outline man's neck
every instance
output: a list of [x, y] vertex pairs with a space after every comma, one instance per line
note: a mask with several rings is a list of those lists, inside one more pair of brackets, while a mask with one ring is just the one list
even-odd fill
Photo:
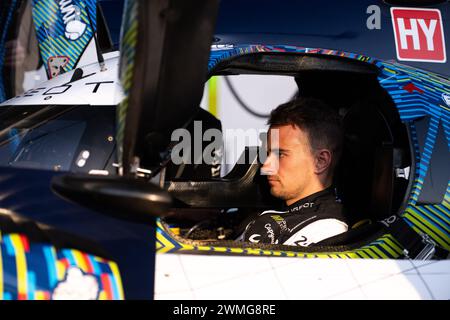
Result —
[[313, 194], [321, 191], [326, 189], [331, 186], [331, 181], [327, 181], [326, 183], [322, 183], [321, 181], [317, 181], [316, 183], [309, 184], [307, 188], [306, 188], [294, 198], [286, 200], [286, 205], [289, 206], [295, 203], [300, 200], [305, 198]]

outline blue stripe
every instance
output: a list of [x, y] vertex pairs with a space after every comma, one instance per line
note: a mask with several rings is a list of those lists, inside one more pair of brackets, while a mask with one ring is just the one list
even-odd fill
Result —
[[3, 299], [6, 300], [10, 301], [14, 299], [13, 298], [12, 294], [8, 292], [4, 292], [3, 295]]
[[115, 278], [111, 272], [111, 275], [109, 276], [111, 285], [113, 290], [113, 300], [119, 300], [119, 292], [116, 279]]
[[[430, 212], [423, 207], [421, 206], [412, 206], [411, 209], [412, 210], [418, 215], [425, 220], [431, 224], [437, 229], [441, 231], [441, 232], [450, 236], [450, 235], [449, 231], [444, 229], [441, 225], [438, 224], [425, 214], [417, 209], [419, 208], [430, 214]], [[426, 227], [430, 228], [429, 226]]]
[[28, 300], [33, 300], [35, 299], [36, 285], [36, 276], [35, 272], [31, 271], [28, 271], [27, 274], [27, 296]]
[[89, 255], [88, 257], [93, 269], [93, 273], [97, 275], [101, 275], [101, 271], [98, 263], [93, 257]]
[[15, 256], [15, 250], [13, 244], [9, 235], [5, 236], [3, 236], [3, 242], [5, 245], [7, 254], [10, 256]]
[[43, 252], [45, 256], [46, 260], [47, 267], [48, 273], [48, 277], [50, 288], [53, 288], [57, 283], [58, 282], [56, 265], [57, 259], [56, 255], [52, 252], [52, 248], [48, 246], [44, 246], [43, 248]]
[[[419, 229], [424, 233], [425, 233], [432, 237], [437, 238], [441, 240], [445, 243], [450, 244], [448, 237], [447, 238], [447, 239], [442, 238], [441, 236], [431, 229], [432, 235], [427, 231], [423, 229], [424, 227], [428, 229], [430, 229], [431, 228], [422, 222], [419, 218], [422, 218], [428, 221], [429, 221], [429, 219], [415, 209], [414, 206], [410, 206], [410, 207], [414, 212], [415, 213], [421, 217], [418, 217], [413, 214], [407, 217], [404, 218], [411, 223]], [[415, 223], [411, 218], [417, 219], [417, 220], [421, 222], [421, 224]], [[435, 224], [431, 222], [430, 220], [430, 223]], [[444, 234], [446, 233], [444, 230]], [[423, 227], [421, 226], [424, 225]]]
[[[427, 205], [425, 206], [421, 206], [420, 208], [424, 209], [427, 213], [428, 214], [438, 222], [435, 222], [443, 225], [441, 226], [447, 230], [447, 232], [450, 232], [450, 221], [449, 219], [445, 219], [445, 216], [440, 215], [443, 213], [437, 209], [442, 207], [439, 205], [433, 206]], [[434, 213], [434, 212], [430, 210], [430, 208], [434, 208], [432, 209], [438, 213]]]
[[16, 259], [14, 253], [12, 254], [8, 253], [7, 245], [10, 245], [9, 236], [3, 236], [3, 243], [0, 243], [2, 259], [3, 265], [2, 264], [3, 270], [3, 277], [2, 282], [3, 280], [4, 296], [6, 300], [6, 293], [11, 297], [9, 300], [13, 299], [17, 299], [17, 292], [18, 288], [17, 279], [17, 272]]
[[73, 255], [71, 250], [67, 249], [64, 249], [62, 253], [63, 253], [64, 257], [68, 260], [70, 265], [73, 266], [77, 266], [76, 260], [75, 259]]

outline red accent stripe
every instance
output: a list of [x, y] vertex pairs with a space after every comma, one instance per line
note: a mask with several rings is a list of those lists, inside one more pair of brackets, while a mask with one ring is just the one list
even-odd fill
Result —
[[65, 267], [67, 269], [70, 265], [70, 263], [68, 259], [67, 258], [63, 258], [59, 260]]
[[109, 278], [108, 274], [102, 274], [101, 277], [102, 284], [103, 286], [103, 290], [106, 294], [106, 298], [107, 300], [111, 300], [113, 299], [111, 283]]
[[28, 238], [27, 237], [23, 235], [19, 235], [25, 252], [28, 253], [29, 253], [30, 250]]
[[18, 294], [18, 300], [28, 300], [28, 298], [27, 294], [19, 293]]
[[90, 260], [87, 254], [83, 253], [81, 253], [81, 255], [84, 260], [87, 267], [87, 272], [89, 273], [93, 273], [94, 271], [94, 269]]
[[410, 93], [414, 93], [412, 92], [417, 91], [422, 94], [425, 92], [419, 88], [412, 83], [410, 83], [406, 85], [402, 88], [405, 90], [409, 92]]

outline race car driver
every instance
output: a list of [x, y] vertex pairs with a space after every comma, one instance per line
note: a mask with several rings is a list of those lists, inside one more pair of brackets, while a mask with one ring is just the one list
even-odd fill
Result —
[[335, 195], [335, 190], [332, 184], [334, 170], [339, 159], [342, 147], [343, 135], [339, 117], [335, 111], [320, 100], [309, 98], [301, 98], [281, 105], [272, 111], [268, 122], [269, 126], [267, 146], [267, 157], [260, 171], [267, 176], [271, 194], [284, 201], [285, 207], [279, 211], [271, 210], [263, 212], [247, 225], [244, 232], [238, 239], [255, 243], [265, 243], [303, 246], [307, 246], [325, 239], [347, 231], [348, 227], [343, 206]]

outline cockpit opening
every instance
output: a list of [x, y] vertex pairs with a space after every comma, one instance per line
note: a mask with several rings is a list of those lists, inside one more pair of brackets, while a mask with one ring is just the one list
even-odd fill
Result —
[[[323, 246], [340, 245], [342, 250], [352, 244], [370, 239], [379, 231], [376, 222], [397, 213], [401, 208], [408, 190], [412, 163], [407, 128], [401, 121], [393, 100], [379, 84], [376, 70], [371, 66], [334, 58], [328, 60], [322, 57], [282, 59], [280, 55], [269, 57], [254, 55], [236, 62], [222, 65], [210, 80], [221, 84], [220, 112], [216, 115], [222, 120], [222, 131], [242, 125], [242, 129], [250, 129], [244, 125], [266, 127], [266, 116], [272, 111], [266, 106], [250, 105], [256, 98], [245, 94], [259, 95], [260, 100], [265, 94], [275, 96], [280, 103], [299, 97], [309, 97], [322, 100], [337, 111], [341, 118], [344, 131], [344, 148], [341, 160], [336, 169], [334, 183], [338, 196], [342, 201], [350, 218], [352, 228], [346, 235], [312, 247], [307, 250], [323, 251]], [[241, 150], [241, 157], [253, 159], [244, 164], [237, 162], [219, 178], [199, 179], [193, 176], [182, 179], [165, 179], [164, 186], [179, 201], [170, 218], [164, 218], [162, 222], [166, 228], [175, 227], [181, 239], [210, 242], [232, 240], [241, 233], [247, 222], [264, 210], [275, 209], [281, 203], [268, 193], [266, 177], [260, 174], [261, 163], [256, 150], [265, 146], [261, 142]], [[286, 78], [287, 87], [279, 95], [276, 89], [280, 76]], [[232, 104], [241, 105], [241, 113], [232, 115], [228, 113], [234, 109]], [[211, 90], [207, 83], [205, 87], [205, 95]], [[246, 81], [235, 81], [240, 77], [246, 77]], [[224, 156], [229, 146], [225, 144]], [[243, 102], [247, 104], [246, 108], [242, 107]]]

